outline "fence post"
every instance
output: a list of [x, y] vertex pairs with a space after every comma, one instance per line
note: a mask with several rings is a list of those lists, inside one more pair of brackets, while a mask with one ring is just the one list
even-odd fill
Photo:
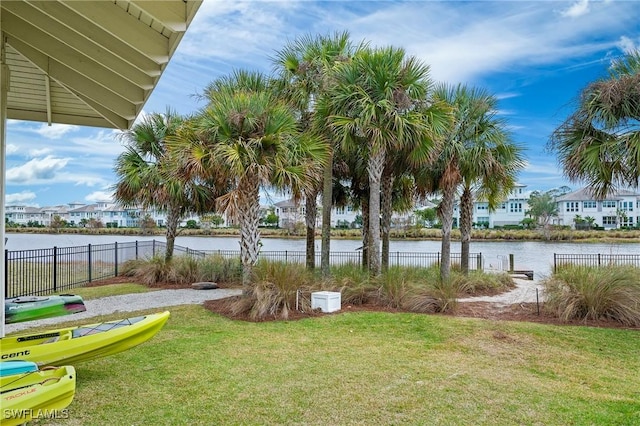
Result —
[[138, 260], [138, 242], [136, 239], [135, 244], [135, 259]]
[[553, 269], [554, 275], [557, 271], [557, 255], [555, 252], [553, 256], [554, 260], [553, 265]]
[[477, 258], [477, 263], [476, 268], [479, 272], [482, 268], [482, 254], [480, 253], [478, 253]]
[[156, 240], [154, 240], [156, 239], [152, 240], [152, 257], [155, 257], [156, 244]]
[[601, 265], [601, 255], [602, 254], [598, 253], [598, 258], [597, 256], [598, 262], [598, 267], [602, 266]]
[[288, 252], [289, 251], [285, 250], [285, 264], [289, 263], [287, 262], [288, 258]]
[[91, 244], [88, 244], [88, 282], [92, 282], [92, 257]]
[[400, 257], [399, 254], [400, 254], [397, 250], [396, 255], [396, 266], [400, 266], [400, 260], [399, 262]]
[[8, 286], [8, 258], [8, 253], [9, 253], [7, 249], [5, 249], [4, 258], [4, 263], [5, 267], [4, 272], [4, 291], [5, 297], [9, 297]]
[[114, 254], [115, 264], [115, 274], [114, 276], [118, 277], [118, 244], [116, 241], [114, 244], [115, 250]]
[[53, 292], [55, 293], [57, 290], [57, 246], [54, 246], [53, 249]]
[[514, 254], [509, 254], [509, 270], [512, 274], [514, 271]]

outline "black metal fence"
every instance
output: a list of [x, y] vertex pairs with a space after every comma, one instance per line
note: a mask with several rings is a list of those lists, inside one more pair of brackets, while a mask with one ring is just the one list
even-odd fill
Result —
[[572, 265], [592, 267], [614, 266], [625, 265], [637, 267], [640, 267], [640, 254], [560, 254], [554, 253], [554, 272], [563, 267]]
[[[428, 267], [440, 262], [441, 257], [439, 252], [432, 253], [420, 252], [391, 252], [389, 256], [389, 266], [399, 266]], [[261, 251], [259, 257], [264, 259], [289, 263], [306, 263], [306, 252], [302, 251], [288, 251]], [[348, 252], [330, 252], [330, 265], [362, 264], [362, 251], [352, 251]], [[484, 267], [484, 260], [481, 253], [471, 253], [469, 257], [469, 265], [470, 269], [482, 270]], [[199, 252], [203, 255], [209, 255], [216, 254], [228, 258], [235, 258], [239, 257], [239, 251], [223, 250], [217, 250], [211, 251], [208, 250]], [[461, 263], [461, 253], [451, 253], [451, 262], [456, 265]], [[321, 254], [316, 252], [315, 259], [315, 264], [320, 266], [321, 258]]]
[[[128, 260], [149, 257], [164, 251], [165, 243], [154, 241], [133, 242], [67, 247], [55, 247], [47, 249], [40, 249], [11, 251], [5, 250], [5, 298], [29, 295], [37, 295], [64, 292], [72, 288], [82, 286], [93, 281], [117, 276], [119, 267]], [[176, 253], [185, 252], [189, 249], [177, 248]]]
[[[152, 240], [107, 244], [14, 251], [5, 250], [5, 297], [9, 298], [30, 295], [40, 295], [64, 292], [76, 287], [80, 287], [94, 281], [118, 276], [120, 267], [128, 260], [149, 258], [164, 253], [166, 248], [166, 242]], [[389, 256], [389, 266], [403, 266], [426, 267], [440, 263], [441, 253], [393, 252]], [[262, 251], [259, 256], [261, 259], [304, 264], [306, 260], [306, 253], [302, 251]], [[174, 254], [201, 257], [216, 254], [228, 258], [239, 258], [240, 254], [239, 250], [220, 250], [210, 251], [194, 250], [180, 246], [174, 246]], [[351, 252], [330, 252], [330, 261], [331, 265], [362, 264], [362, 251]], [[470, 268], [480, 270], [484, 267], [482, 253], [471, 253], [470, 258]], [[458, 253], [451, 253], [451, 262], [458, 265], [462, 256]], [[316, 257], [316, 265], [320, 265], [320, 253]]]

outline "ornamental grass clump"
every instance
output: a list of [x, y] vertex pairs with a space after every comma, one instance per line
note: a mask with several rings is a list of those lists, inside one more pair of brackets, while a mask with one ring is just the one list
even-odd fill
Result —
[[217, 254], [213, 254], [199, 260], [200, 276], [200, 280], [207, 281], [211, 281], [219, 283], [236, 283], [241, 282], [242, 276], [242, 265], [239, 258], [225, 258], [224, 256]]
[[348, 305], [360, 305], [376, 301], [379, 295], [379, 290], [375, 283], [371, 281], [369, 272], [363, 269], [362, 265], [355, 263], [346, 263], [331, 268], [331, 278], [322, 282], [323, 289], [340, 292], [342, 303]]
[[379, 295], [379, 304], [385, 306], [393, 308], [401, 308], [405, 299], [415, 285], [412, 281], [407, 269], [396, 267], [391, 267], [381, 275], [377, 279]]
[[640, 326], [640, 270], [634, 267], [624, 266], [592, 267], [574, 266], [565, 266], [544, 282], [546, 299], [545, 308], [565, 321], [574, 319], [585, 320], [612, 319], [628, 326]]
[[152, 286], [162, 282], [167, 282], [171, 273], [171, 262], [166, 262], [164, 256], [156, 256], [146, 259], [132, 260], [128, 261], [123, 265], [121, 273], [122, 275], [135, 277], [137, 281], [145, 285]]
[[180, 284], [182, 285], [202, 281], [200, 263], [200, 259], [190, 256], [181, 256], [172, 258], [168, 274], [166, 279], [169, 283]]
[[510, 276], [506, 273], [485, 273], [481, 271], [470, 271], [465, 280], [465, 284], [462, 288], [465, 292], [467, 294], [490, 293], [491, 294], [503, 292], [515, 288], [515, 284]]
[[277, 317], [288, 320], [290, 311], [296, 308], [296, 300], [299, 304], [297, 309], [308, 312], [311, 308], [306, 298], [298, 298], [299, 291], [309, 292], [312, 282], [312, 276], [302, 264], [289, 264], [282, 262], [275, 262], [259, 261], [253, 271], [254, 277], [250, 292], [240, 299], [234, 310], [239, 314], [238, 310], [248, 312], [249, 317], [254, 320], [262, 319], [268, 317]]

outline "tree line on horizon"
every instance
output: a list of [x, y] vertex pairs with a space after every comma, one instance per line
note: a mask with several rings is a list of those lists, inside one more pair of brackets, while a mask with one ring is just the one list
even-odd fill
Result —
[[[347, 32], [324, 35], [306, 35], [286, 44], [272, 56], [273, 74], [240, 69], [212, 81], [199, 95], [207, 106], [185, 117], [168, 108], [166, 112], [149, 114], [120, 136], [128, 148], [116, 161], [115, 170], [119, 180], [114, 187], [114, 198], [122, 204], [156, 208], [167, 212], [167, 261], [171, 260], [178, 224], [189, 213], [224, 212], [239, 225], [244, 291], [251, 290], [251, 270], [257, 261], [260, 244], [259, 221], [259, 195], [261, 190], [277, 191], [305, 202], [307, 268], [315, 268], [315, 228], [318, 196], [322, 201], [321, 273], [329, 275], [331, 207], [350, 204], [360, 209], [363, 217], [363, 261], [373, 277], [388, 268], [389, 240], [392, 211], [409, 211], [417, 200], [436, 195], [441, 199], [437, 211], [442, 227], [440, 279], [447, 280], [451, 268], [450, 249], [454, 204], [459, 199], [463, 273], [467, 272], [474, 196], [488, 200], [491, 210], [509, 193], [525, 164], [522, 147], [513, 140], [505, 120], [497, 115], [497, 98], [481, 88], [433, 82], [428, 65], [397, 47], [372, 47], [367, 42], [354, 43]], [[615, 76], [587, 87], [576, 112], [552, 134], [549, 148], [557, 152], [569, 178], [588, 180], [599, 194], [614, 187], [617, 179], [628, 185], [637, 180], [640, 145], [636, 128], [634, 137], [623, 137], [620, 129], [638, 119], [638, 54], [629, 54], [618, 66]], [[637, 150], [636, 160], [611, 160], [607, 169], [595, 160], [597, 143], [614, 153]], [[635, 87], [635, 95], [602, 98], [597, 107], [592, 99], [612, 85], [619, 91]], [[611, 128], [615, 114], [620, 117], [616, 128]], [[615, 101], [631, 104], [624, 108], [617, 107]], [[603, 120], [605, 105], [611, 109]], [[624, 77], [623, 88], [615, 85]]]

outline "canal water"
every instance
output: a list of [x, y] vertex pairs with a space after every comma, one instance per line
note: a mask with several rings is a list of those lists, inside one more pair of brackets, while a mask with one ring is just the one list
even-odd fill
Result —
[[[554, 254], [640, 254], [640, 242], [601, 243], [550, 242], [536, 241], [483, 241], [471, 243], [471, 253], [482, 253], [485, 269], [501, 269], [511, 253], [514, 257], [515, 269], [533, 270], [537, 279], [549, 275], [552, 271]], [[20, 250], [81, 246], [92, 244], [108, 244], [116, 242], [125, 242], [157, 240], [165, 241], [163, 236], [86, 235], [64, 234], [38, 234], [8, 233], [7, 251]], [[196, 250], [239, 250], [239, 237], [218, 237], [190, 236], [176, 238], [177, 245]], [[440, 251], [440, 241], [393, 240], [389, 243], [391, 252], [419, 252], [434, 253]], [[305, 251], [305, 239], [262, 238], [262, 251]], [[359, 250], [361, 242], [357, 240], [332, 239], [331, 244], [331, 252], [349, 252]], [[452, 242], [450, 250], [454, 253], [460, 253], [460, 242]], [[321, 243], [318, 239], [315, 246], [318, 254], [320, 251]]]

